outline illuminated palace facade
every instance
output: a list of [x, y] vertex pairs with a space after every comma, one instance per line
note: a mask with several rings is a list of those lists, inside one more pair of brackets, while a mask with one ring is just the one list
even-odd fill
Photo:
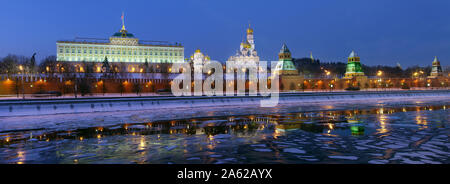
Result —
[[113, 35], [108, 39], [76, 38], [75, 40], [67, 41], [57, 41], [57, 60], [61, 61], [78, 63], [83, 61], [100, 63], [106, 60], [111, 63], [125, 63], [129, 65], [138, 65], [147, 62], [150, 64], [168, 64], [184, 62], [184, 47], [178, 43], [172, 43], [160, 41], [144, 41], [140, 40], [126, 30], [123, 23], [121, 30]]

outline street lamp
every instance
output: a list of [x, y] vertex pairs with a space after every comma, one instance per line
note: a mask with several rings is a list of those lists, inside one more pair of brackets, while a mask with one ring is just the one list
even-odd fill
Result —
[[383, 71], [379, 70], [377, 73], [377, 76], [380, 77], [383, 75]]
[[384, 85], [383, 87], [381, 82], [382, 82], [381, 76], [382, 78], [383, 72], [384, 71], [379, 70], [376, 75], [379, 77], [378, 82], [379, 82], [378, 86], [380, 86], [384, 88]]
[[325, 70], [325, 73], [327, 77], [328, 79], [331, 74], [331, 72], [327, 70]]
[[22, 76], [21, 75], [21, 79], [22, 83], [21, 81], [22, 85], [22, 94], [24, 100], [25, 98], [24, 89], [25, 91], [24, 86], [24, 81], [23, 76], [24, 78], [23, 72], [24, 74], [24, 69], [22, 65], [19, 65], [19, 70], [22, 72], [20, 72]]

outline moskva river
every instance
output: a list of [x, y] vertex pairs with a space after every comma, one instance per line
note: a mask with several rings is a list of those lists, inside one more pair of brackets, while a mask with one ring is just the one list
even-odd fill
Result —
[[[395, 164], [399, 163], [414, 164], [450, 164], [450, 149], [449, 137], [450, 133], [449, 113], [447, 109], [450, 105], [449, 101], [413, 101], [400, 103], [378, 101], [359, 105], [350, 103], [329, 105], [313, 104], [306, 106], [284, 106], [268, 109], [250, 109], [244, 108], [228, 109], [226, 115], [216, 116], [218, 109], [204, 109], [209, 115], [195, 118], [189, 117], [172, 120], [156, 120], [134, 118], [133, 123], [128, 123], [122, 120], [114, 124], [109, 123], [105, 124], [104, 120], [96, 118], [80, 120], [89, 122], [89, 127], [66, 126], [58, 124], [58, 118], [49, 118], [58, 129], [34, 128], [8, 130], [4, 128], [0, 133], [0, 163], [25, 164], [31, 163], [96, 164], [112, 163], [127, 164], [176, 164], [183, 163], [230, 164], [240, 163], [247, 164], [253, 163], [308, 164], [328, 163]], [[44, 117], [35, 116], [25, 120], [32, 122]], [[71, 114], [81, 119], [89, 114]], [[167, 114], [174, 113], [167, 110]]]

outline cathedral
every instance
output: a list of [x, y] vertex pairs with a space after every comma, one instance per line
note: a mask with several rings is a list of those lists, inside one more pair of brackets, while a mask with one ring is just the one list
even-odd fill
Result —
[[254, 62], [259, 63], [259, 57], [255, 48], [255, 44], [254, 39], [253, 30], [249, 25], [249, 27], [247, 30], [247, 35], [246, 40], [245, 40], [241, 43], [240, 48], [235, 55], [230, 57], [229, 60], [229, 61], [248, 62]]
[[197, 67], [199, 68], [203, 67], [206, 63], [210, 61], [210, 57], [207, 55], [201, 52], [200, 49], [197, 49], [193, 55], [191, 55], [189, 62], [192, 63], [193, 67]]

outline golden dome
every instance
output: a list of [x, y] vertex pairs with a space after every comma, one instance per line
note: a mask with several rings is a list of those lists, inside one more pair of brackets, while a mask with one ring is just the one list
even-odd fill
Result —
[[194, 52], [196, 53], [200, 53], [201, 52], [200, 49], [198, 49]]
[[253, 29], [252, 28], [248, 28], [247, 30], [247, 34], [253, 34]]
[[251, 48], [251, 46], [248, 42], [246, 43], [242, 42], [241, 45], [242, 46], [245, 48]]

